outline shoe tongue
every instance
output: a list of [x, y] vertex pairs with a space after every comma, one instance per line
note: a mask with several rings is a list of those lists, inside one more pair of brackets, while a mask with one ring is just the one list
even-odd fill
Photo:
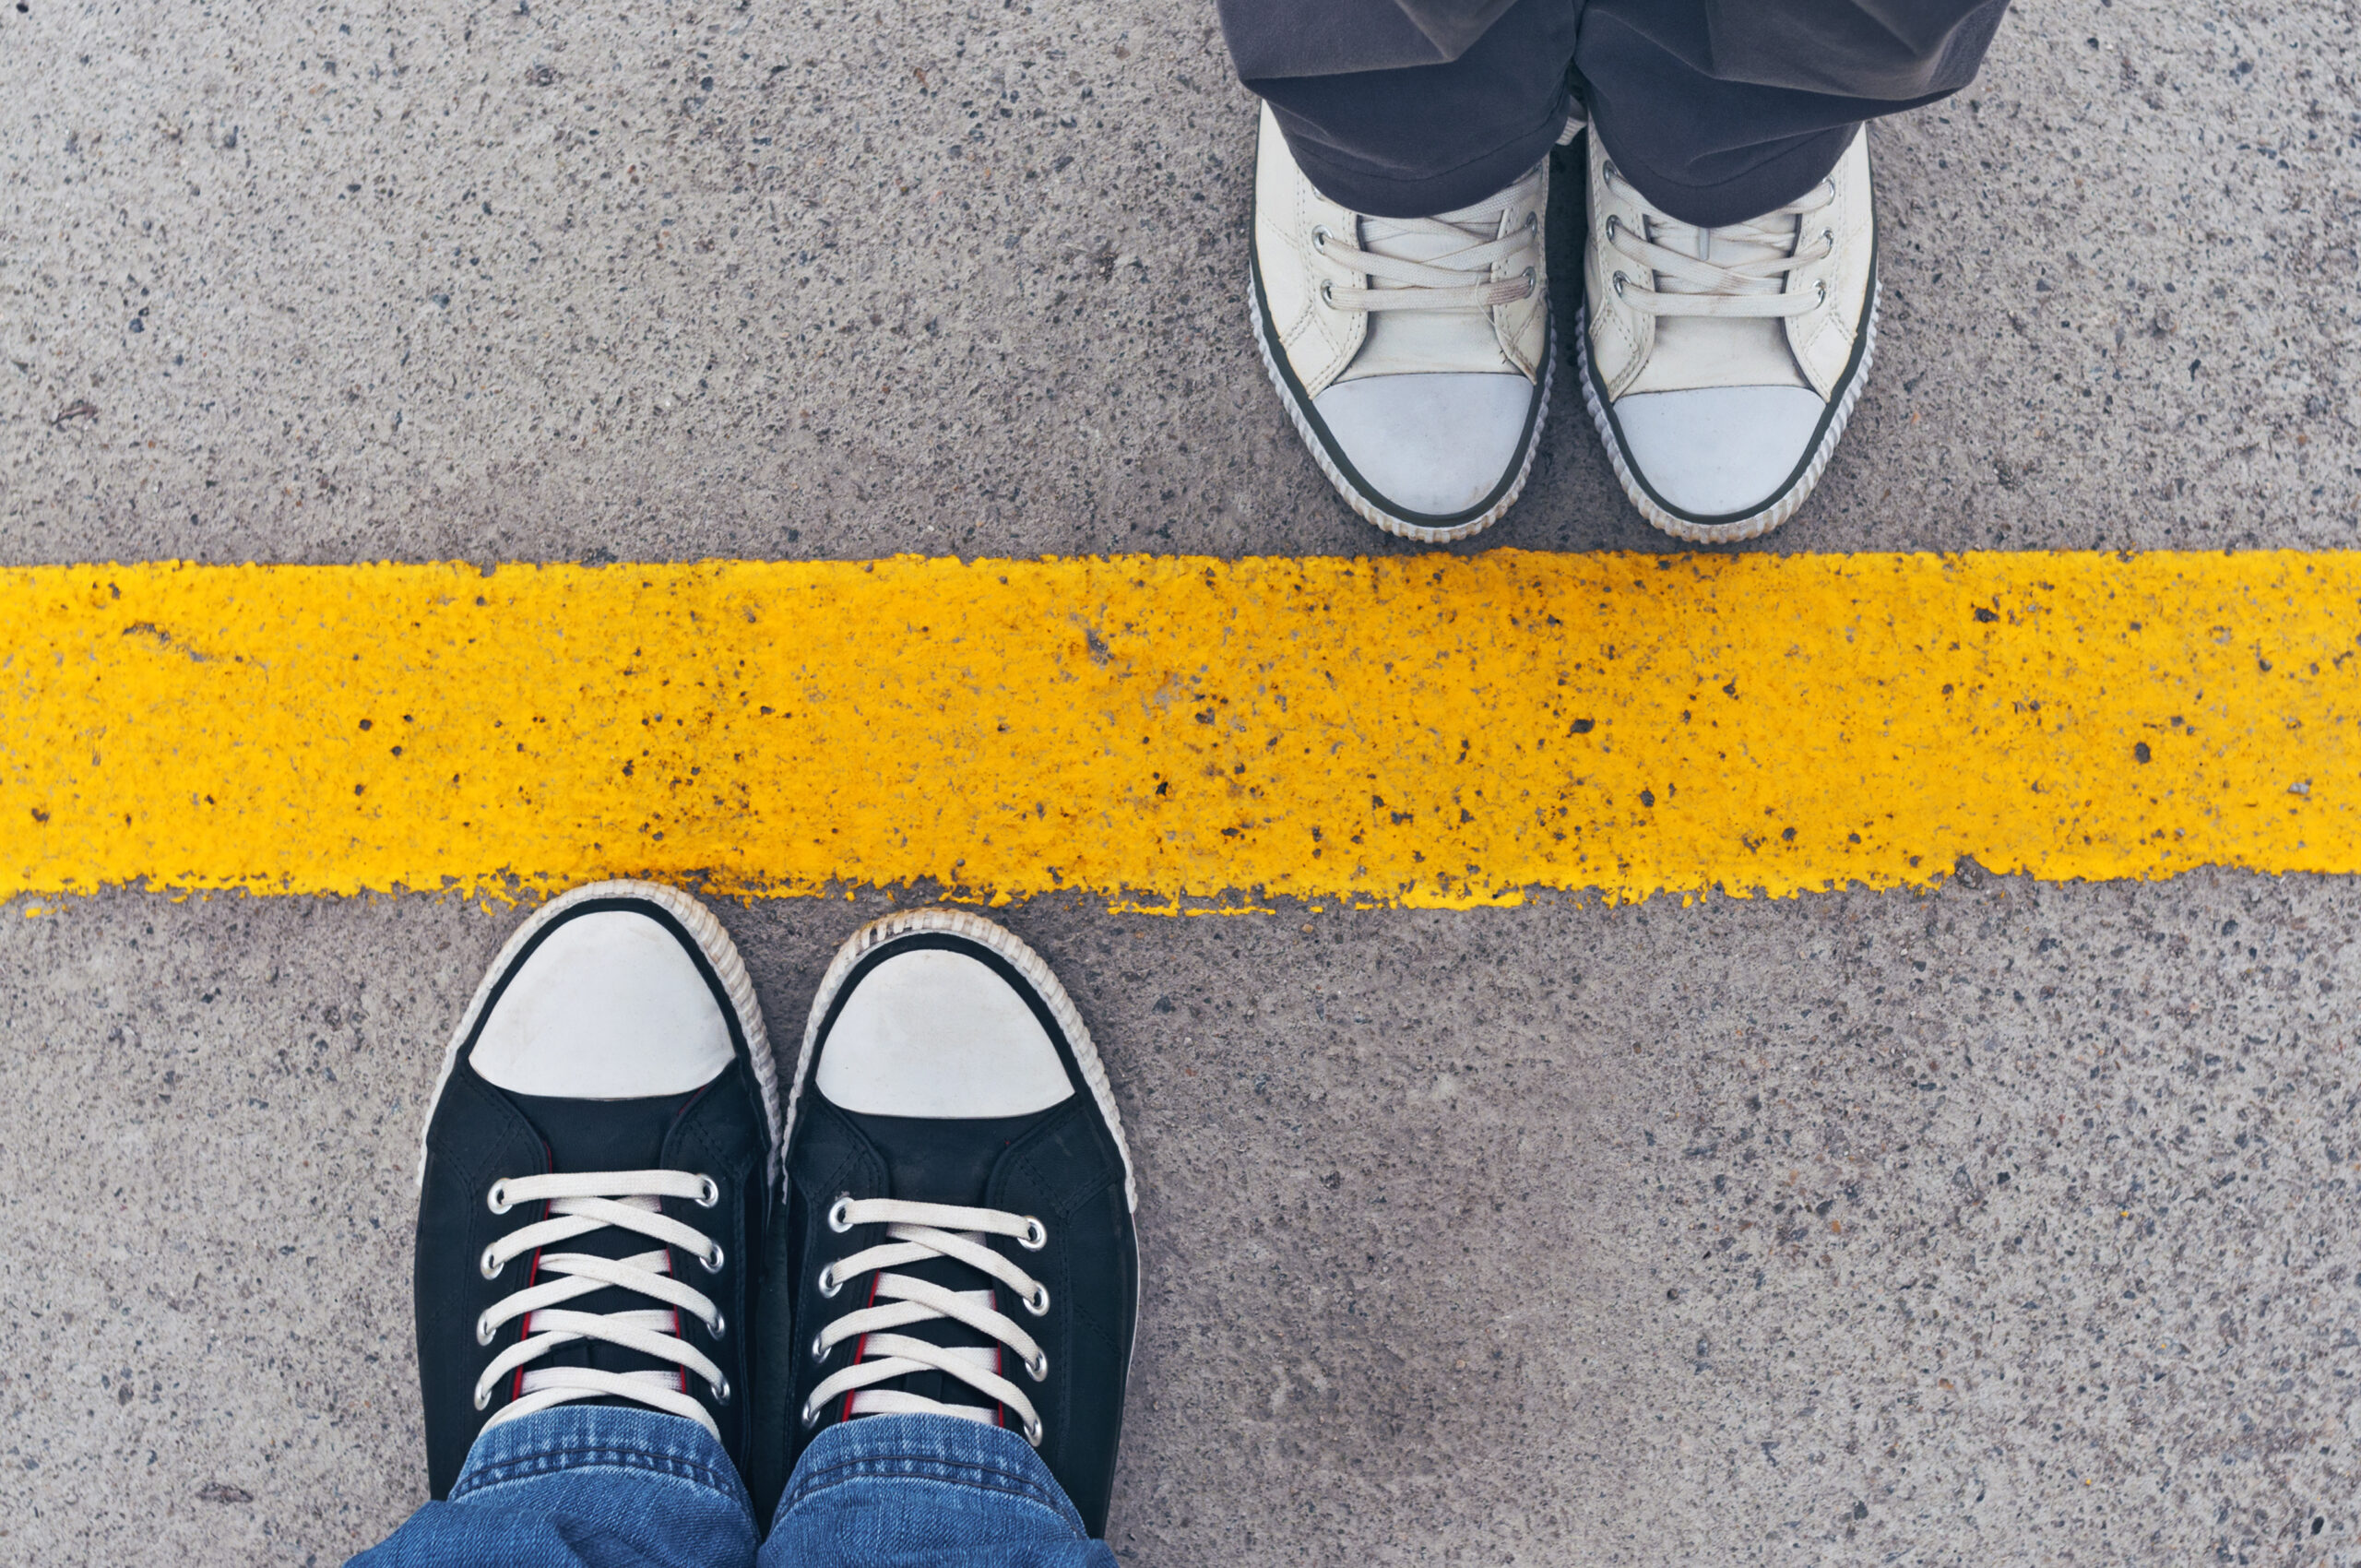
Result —
[[[1626, 393], [1690, 390], [1704, 387], [1772, 386], [1809, 387], [1788, 343], [1785, 323], [1775, 318], [1658, 317], [1649, 361]], [[1648, 236], [1669, 251], [1729, 265], [1792, 255], [1794, 235], [1777, 244], [1750, 234], [1755, 224], [1714, 231], [1682, 223], [1661, 213], [1649, 214]], [[1708, 292], [1705, 286], [1669, 272], [1658, 271], [1654, 279], [1657, 290], [1669, 295]]]
[[[894, 1199], [968, 1207], [985, 1206], [992, 1173], [1010, 1145], [1041, 1120], [1038, 1112], [1015, 1117], [955, 1121], [848, 1114], [883, 1155], [893, 1178]], [[1024, 1321], [1018, 1303], [998, 1283], [955, 1259], [934, 1257], [890, 1271], [959, 1293]], [[955, 1319], [941, 1318], [894, 1331], [905, 1336], [958, 1350], [986, 1369], [1009, 1373], [1015, 1360], [996, 1340]], [[978, 1419], [997, 1421], [999, 1408], [955, 1377], [931, 1369], [872, 1385], [978, 1411]], [[860, 1393], [852, 1396], [852, 1414], [865, 1414]], [[966, 1239], [988, 1246], [989, 1240], [978, 1233], [963, 1233]], [[860, 1283], [864, 1291], [876, 1277], [871, 1274]]]
[[[893, 1331], [900, 1335], [950, 1349], [986, 1371], [1006, 1373], [1014, 1369], [1014, 1359], [994, 1339], [953, 1318], [939, 1318]], [[996, 1284], [954, 1260], [937, 1258], [891, 1271], [955, 1291], [979, 1306], [1014, 1313], [1016, 1306]], [[960, 1379], [931, 1368], [871, 1385], [872, 1389], [899, 1391], [946, 1405], [976, 1409], [980, 1419], [998, 1420], [999, 1407]], [[883, 1413], [865, 1408], [864, 1388], [851, 1396], [853, 1415]], [[966, 1232], [966, 1239], [982, 1243], [984, 1237]]]
[[[1362, 217], [1361, 246], [1370, 252], [1396, 259], [1425, 263], [1440, 263], [1449, 256], [1496, 237], [1505, 201], [1498, 196], [1487, 201], [1452, 212], [1436, 215], [1436, 221], [1449, 224], [1461, 232], [1447, 235], [1421, 226], [1406, 227], [1382, 218]], [[1392, 286], [1387, 279], [1376, 279], [1373, 286], [1382, 289]], [[1471, 269], [1470, 278], [1481, 278], [1483, 269]]]
[[[672, 1096], [627, 1100], [596, 1101], [509, 1093], [508, 1097], [540, 1133], [550, 1150], [552, 1173], [580, 1173], [664, 1169], [664, 1142], [682, 1111], [701, 1090]], [[585, 1340], [550, 1349], [526, 1370], [572, 1366], [614, 1372], [654, 1371], [677, 1378], [678, 1365], [600, 1341]], [[608, 1225], [547, 1250], [622, 1259], [658, 1250], [665, 1244], [637, 1232]], [[595, 1313], [665, 1310], [664, 1303], [618, 1287], [603, 1287], [561, 1304], [563, 1310]], [[709, 1277], [693, 1259], [674, 1249], [670, 1257], [674, 1277], [699, 1289]], [[662, 1200], [672, 1217], [696, 1227], [706, 1212], [680, 1200]], [[510, 1218], [528, 1223], [547, 1217], [544, 1205], [513, 1210]], [[514, 1322], [504, 1329], [504, 1345], [520, 1331]], [[629, 1405], [623, 1398], [602, 1398], [582, 1402]], [[555, 1276], [536, 1271], [531, 1283], [543, 1283]], [[703, 1388], [703, 1382], [691, 1378], [692, 1391]]]
[[[1514, 369], [1503, 356], [1490, 311], [1480, 309], [1371, 311], [1361, 350], [1337, 381], [1347, 382], [1386, 374], [1513, 373]], [[1438, 265], [1450, 255], [1495, 238], [1510, 197], [1519, 187], [1512, 187], [1481, 202], [1436, 217], [1464, 232], [1444, 234], [1372, 216], [1360, 219], [1360, 246], [1372, 253], [1401, 260]], [[1473, 268], [1465, 274], [1468, 284], [1488, 281], [1489, 268]], [[1380, 291], [1401, 286], [1372, 275], [1369, 285]]]
[[[1786, 238], [1775, 242], [1759, 236], [1756, 223], [1715, 230], [1679, 222], [1662, 214], [1654, 214], [1649, 220], [1650, 237], [1661, 246], [1679, 254], [1725, 265], [1737, 265], [1777, 259], [1794, 253], [1794, 220], [1786, 221]], [[1712, 291], [1707, 286], [1670, 272], [1661, 272], [1655, 278], [1656, 288], [1662, 292], [1692, 294]], [[1760, 291], [1778, 291], [1777, 280]]]

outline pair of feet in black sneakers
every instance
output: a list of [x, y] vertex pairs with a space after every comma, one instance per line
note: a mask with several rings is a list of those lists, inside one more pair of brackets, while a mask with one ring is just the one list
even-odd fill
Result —
[[750, 980], [723, 928], [692, 897], [651, 884], [609, 883], [575, 890], [535, 913], [502, 951], [455, 1032], [425, 1133], [414, 1286], [431, 1490], [445, 1498], [486, 1428], [573, 1401], [641, 1406], [702, 1423], [730, 1452], [765, 1522], [802, 1450], [826, 1425], [880, 1414], [937, 1414], [1013, 1428], [1036, 1448], [1095, 1537], [1104, 1535], [1138, 1301], [1133, 1178], [1104, 1070], [1072, 1002], [1040, 958], [1011, 933], [971, 913], [937, 909], [895, 915], [862, 929], [840, 950], [822, 982], [784, 1099]]

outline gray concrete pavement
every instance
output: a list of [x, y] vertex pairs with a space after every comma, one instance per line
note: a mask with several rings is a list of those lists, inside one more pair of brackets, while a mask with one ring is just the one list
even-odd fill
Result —
[[[1009, 918], [1066, 976], [1106, 1052], [1140, 1164], [1147, 1277], [1135, 1397], [1112, 1538], [1131, 1563], [2345, 1562], [2355, 1561], [2356, 1170], [2361, 1156], [2352, 1026], [2361, 966], [2350, 883], [2206, 874], [2162, 887], [1953, 884], [1937, 895], [1435, 914], [1169, 921], [1044, 898]], [[421, 1494], [406, 1286], [418, 1126], [445, 1031], [514, 918], [448, 901], [164, 900], [118, 893], [0, 924], [0, 1027], [18, 1049], [0, 1156], [0, 1242], [10, 1260], [3, 1557], [20, 1562], [334, 1562], [390, 1526]], [[791, 1039], [832, 947], [886, 899], [730, 908], [776, 1034]]]
[[[2355, 887], [2209, 873], [2153, 888], [1964, 878], [1937, 894], [1650, 906], [1167, 920], [1040, 898], [1007, 917], [1062, 969], [1106, 1048], [1141, 1161], [1150, 1289], [1114, 1542], [1130, 1564], [2361, 1562]], [[1252, 120], [1204, 8], [662, 6], [246, 7], [0, 4], [0, 564], [108, 557], [306, 560], [1393, 550], [1333, 501], [1264, 386], [1239, 304]], [[514, 916], [448, 900], [196, 900], [113, 892], [29, 920], [0, 905], [0, 1020], [15, 1083], [0, 1107], [0, 1560], [31, 1562], [331, 1562], [386, 1531], [422, 1493], [406, 1287], [416, 1129], [442, 1038]], [[1887, 297], [1880, 370], [1830, 481], [1769, 549], [2353, 545], [2361, 402], [2354, 362], [2361, 109], [2352, 6], [2056, 2], [2009, 22], [1984, 82], [1951, 106], [1879, 129]], [[1484, 544], [1654, 549], [1578, 420], [1560, 419], [1525, 503]], [[791, 1033], [831, 946], [888, 897], [730, 907], [777, 1032]]]
[[[1393, 548], [1332, 501], [1263, 382], [1240, 307], [1252, 113], [1227, 71], [1209, 6], [556, 6], [219, 7], [31, 0], [0, 16], [0, 559], [495, 557], [1089, 552], [1111, 548], [1334, 553]], [[1831, 480], [1775, 549], [2352, 544], [2355, 528], [2358, 51], [2352, 6], [2053, 0], [2009, 22], [1975, 90], [1879, 132], [1886, 296], [1879, 369]], [[1578, 418], [1559, 418], [1526, 501], [1485, 543], [1654, 549]]]

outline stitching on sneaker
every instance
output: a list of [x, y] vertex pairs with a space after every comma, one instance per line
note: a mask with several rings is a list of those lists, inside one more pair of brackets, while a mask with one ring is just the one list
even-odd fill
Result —
[[593, 1467], [615, 1467], [643, 1470], [696, 1482], [720, 1492], [743, 1494], [743, 1484], [734, 1469], [718, 1469], [698, 1460], [669, 1455], [653, 1455], [642, 1450], [599, 1445], [564, 1447], [504, 1459], [464, 1474], [454, 1486], [447, 1500], [455, 1502], [485, 1489], [566, 1470]]
[[1471, 520], [1444, 526], [1420, 525], [1396, 516], [1376, 504], [1346, 475], [1328, 452], [1326, 442], [1311, 424], [1283, 372], [1264, 323], [1266, 306], [1258, 268], [1250, 263], [1250, 323], [1268, 375], [1304, 445], [1337, 493], [1359, 517], [1388, 533], [1426, 543], [1453, 542], [1480, 532], [1505, 513], [1520, 496], [1538, 450], [1552, 396], [1557, 352], [1554, 325], [1547, 332], [1536, 402], [1525, 434], [1523, 457], [1513, 475], [1495, 502]]
[[1868, 379], [1874, 354], [1880, 285], [1872, 260], [1869, 306], [1864, 316], [1858, 362], [1803, 471], [1763, 509], [1726, 523], [1696, 523], [1667, 511], [1655, 500], [1628, 463], [1610, 415], [1598, 396], [1584, 320], [1577, 318], [1578, 377], [1595, 426], [1627, 497], [1651, 525], [1676, 538], [1693, 543], [1739, 542], [1764, 535], [1787, 521], [1811, 494], [1827, 468]]
[[417, 1185], [422, 1192], [428, 1156], [426, 1132], [467, 1041], [495, 986], [508, 974], [519, 952], [556, 918], [580, 904], [610, 897], [653, 903], [680, 921], [714, 969], [738, 1021], [761, 1098], [770, 1140], [765, 1170], [772, 1181], [777, 1179], [787, 1133], [779, 1112], [777, 1062], [766, 1035], [751, 978], [725, 929], [700, 901], [676, 889], [659, 884], [617, 879], [575, 887], [544, 905], [510, 935], [485, 973], [452, 1034], [428, 1104], [431, 1111], [421, 1131]]
[[782, 1506], [849, 1481], [866, 1479], [928, 1479], [975, 1486], [1035, 1502], [1062, 1515], [1058, 1499], [1021, 1474], [973, 1460], [944, 1458], [938, 1455], [898, 1452], [867, 1455], [809, 1467], [798, 1467], [795, 1482], [782, 1500]]
[[1123, 1167], [1127, 1208], [1136, 1211], [1137, 1194], [1133, 1167], [1104, 1065], [1073, 1001], [1044, 960], [1018, 937], [992, 922], [964, 911], [939, 907], [888, 915], [860, 929], [839, 950], [817, 990], [790, 1086], [786, 1112], [787, 1134], [790, 1136], [823, 1018], [848, 974], [871, 951], [902, 935], [921, 932], [953, 933], [983, 945], [1009, 963], [1044, 1001], [1065, 1038], [1115, 1144]]

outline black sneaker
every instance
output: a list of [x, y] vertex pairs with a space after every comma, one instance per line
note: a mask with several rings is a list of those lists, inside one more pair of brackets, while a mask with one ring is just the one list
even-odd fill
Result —
[[878, 1414], [945, 1414], [1018, 1430], [1038, 1452], [1095, 1537], [1105, 1533], [1139, 1297], [1133, 1175], [1105, 1072], [1073, 1004], [1043, 961], [1016, 937], [972, 913], [931, 909], [892, 916], [865, 927], [840, 950], [819, 988], [790, 1097], [785, 1195], [770, 1249], [765, 1349], [778, 1375], [765, 1384], [750, 1486], [765, 1519], [801, 1451], [827, 1424]]
[[775, 1068], [749, 979], [726, 932], [694, 899], [659, 885], [614, 881], [576, 889], [544, 907], [511, 937], [471, 1002], [452, 1040], [425, 1131], [413, 1290], [432, 1496], [445, 1498], [477, 1435], [489, 1425], [573, 1401], [647, 1407], [700, 1421], [742, 1463], [752, 1401], [747, 1325], [753, 1322], [756, 1251], [769, 1223], [779, 1129]]

